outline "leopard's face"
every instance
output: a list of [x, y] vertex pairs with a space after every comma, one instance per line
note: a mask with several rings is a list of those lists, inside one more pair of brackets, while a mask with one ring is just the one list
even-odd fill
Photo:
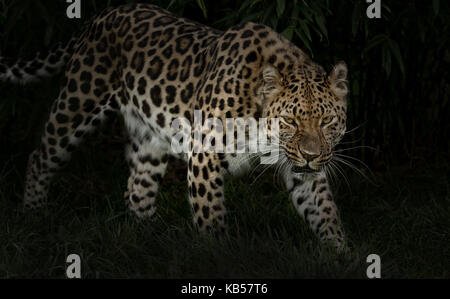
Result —
[[318, 172], [332, 159], [334, 147], [339, 143], [346, 131], [346, 99], [347, 87], [345, 82], [347, 70], [344, 63], [339, 63], [328, 76], [320, 67], [308, 68], [300, 68], [282, 78], [279, 93], [272, 98], [269, 104], [268, 118], [279, 118], [279, 145], [285, 155], [292, 163], [294, 172]]

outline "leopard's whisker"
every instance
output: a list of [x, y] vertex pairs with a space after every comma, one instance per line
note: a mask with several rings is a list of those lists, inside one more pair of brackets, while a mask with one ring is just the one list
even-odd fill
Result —
[[338, 153], [351, 150], [362, 148], [371, 149], [369, 150], [379, 151], [375, 148], [370, 146], [356, 146], [354, 147], [346, 148], [335, 150], [333, 151], [337, 153]]
[[368, 165], [359, 159], [354, 157], [348, 156], [350, 155], [340, 154], [338, 153], [334, 155], [343, 159], [350, 159], [360, 163], [362, 165], [370, 172], [372, 173]]
[[344, 170], [336, 163], [334, 163], [335, 161], [333, 160], [329, 162], [335, 167], [335, 168], [341, 175], [343, 177], [346, 184], [351, 194], [351, 192], [352, 192], [350, 184], [348, 179], [346, 175], [345, 174]]
[[[359, 174], [365, 179], [369, 182], [374, 185], [376, 185], [376, 183], [372, 180], [363, 172], [357, 167], [349, 161], [347, 160], [345, 160], [339, 157], [334, 157], [335, 161], [338, 162], [342, 163], [342, 164], [347, 166]], [[370, 172], [370, 170], [367, 166], [367, 168]]]
[[364, 122], [359, 125], [358, 125], [352, 129], [345, 131], [344, 134], [347, 134], [352, 132], [356, 130], [361, 128], [362, 127], [367, 124], [368, 121], [366, 121]]

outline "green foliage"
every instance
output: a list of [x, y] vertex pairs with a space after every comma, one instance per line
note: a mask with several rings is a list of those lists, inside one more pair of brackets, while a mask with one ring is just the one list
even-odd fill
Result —
[[[443, 151], [449, 147], [450, 123], [446, 120], [450, 111], [448, 78], [449, 74], [449, 8], [448, 1], [382, 1], [382, 19], [367, 19], [366, 14], [367, 2], [359, 0], [341, 0], [337, 1], [323, 0], [223, 0], [217, 1], [197, 0], [143, 1], [150, 2], [168, 9], [175, 13], [224, 30], [237, 23], [251, 21], [266, 24], [290, 39], [328, 70], [340, 59], [348, 63], [350, 92], [348, 100], [349, 128], [362, 127], [348, 134], [346, 141], [359, 140], [351, 146], [361, 146], [352, 154], [375, 166], [383, 166], [399, 162], [415, 163], [420, 158], [428, 159], [434, 157], [436, 151]], [[66, 1], [4, 0], [0, 2], [0, 55], [7, 56], [27, 55], [50, 46], [57, 41], [66, 40], [92, 15], [107, 7], [136, 1], [126, 0], [82, 0], [82, 20], [70, 20], [65, 17]], [[16, 116], [18, 103], [0, 103], [0, 115], [4, 116], [3, 123]], [[14, 97], [7, 87], [1, 91], [2, 99]], [[366, 146], [374, 147], [376, 151], [368, 150]], [[0, 122], [0, 131], [5, 129]]]

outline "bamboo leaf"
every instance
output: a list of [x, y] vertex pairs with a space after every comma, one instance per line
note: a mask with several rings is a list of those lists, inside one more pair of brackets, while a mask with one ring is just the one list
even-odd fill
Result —
[[248, 9], [252, 7], [252, 5], [256, 4], [259, 1], [248, 0], [243, 2], [239, 9], [239, 13], [240, 13], [248, 11]]
[[312, 41], [311, 35], [308, 26], [305, 21], [299, 21], [300, 25], [300, 27], [305, 33], [309, 41]]
[[300, 10], [300, 6], [295, 4], [294, 3], [294, 7], [291, 14], [291, 18], [295, 18], [294, 19], [298, 17]]
[[308, 39], [303, 33], [303, 32], [297, 29], [294, 30], [296, 34], [300, 39], [303, 43], [306, 48], [308, 49], [311, 56], [312, 58], [313, 56], [313, 55], [309, 40]]
[[324, 17], [321, 13], [320, 15], [316, 14], [315, 19], [317, 24], [324, 36], [328, 39], [328, 33], [325, 22], [326, 22]]
[[357, 3], [354, 8], [352, 14], [352, 34], [355, 38], [358, 31], [359, 26], [361, 17], [360, 6], [360, 2], [357, 2]]
[[250, 14], [246, 16], [243, 18], [242, 18], [241, 22], [244, 23], [257, 20], [261, 17], [261, 13], [259, 12], [255, 12], [257, 13]]
[[440, 0], [433, 0], [432, 4], [433, 6], [434, 15], [437, 16], [439, 14], [440, 4]]
[[379, 34], [374, 37], [369, 41], [364, 49], [363, 49], [362, 53], [363, 55], [370, 50], [380, 44], [385, 41], [387, 37], [383, 34]]
[[386, 42], [382, 48], [382, 65], [385, 71], [387, 76], [389, 76], [391, 72], [391, 53], [388, 49]]
[[206, 20], [207, 17], [207, 10], [206, 6], [204, 2], [204, 0], [197, 0], [197, 3], [201, 10]]
[[323, 41], [323, 35], [321, 31], [319, 31], [321, 30], [316, 27], [318, 26], [312, 26], [311, 29], [319, 36], [319, 40], [322, 41]]
[[401, 71], [403, 78], [405, 75], [405, 69], [402, 56], [400, 50], [399, 46], [397, 42], [391, 39], [388, 40], [389, 46], [394, 56]]
[[276, 8], [275, 9], [275, 4], [273, 1], [270, 6], [265, 9], [262, 19], [262, 23], [267, 24], [269, 24], [269, 19], [273, 14], [274, 13]]
[[277, 0], [277, 5], [276, 9], [277, 11], [277, 15], [280, 16], [284, 13], [285, 7], [285, 0]]
[[352, 95], [355, 96], [359, 96], [360, 92], [360, 88], [359, 81], [357, 78], [351, 81], [352, 83]]
[[302, 11], [303, 16], [305, 16], [307, 20], [311, 22], [312, 24], [313, 22], [313, 13], [312, 13], [310, 8], [306, 6], [303, 6], [301, 11]]
[[260, 2], [262, 2], [262, 0], [251, 0], [251, 3], [249, 7], [250, 9], [254, 7], [254, 6]]
[[176, 0], [171, 0], [167, 6], [166, 5], [166, 9], [170, 9], [174, 4]]
[[293, 32], [294, 31], [292, 27], [290, 26], [286, 28], [282, 33], [282, 35], [286, 37], [288, 40], [292, 40]]

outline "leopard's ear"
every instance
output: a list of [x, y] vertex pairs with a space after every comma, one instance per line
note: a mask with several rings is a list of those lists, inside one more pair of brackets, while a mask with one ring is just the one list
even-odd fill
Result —
[[264, 106], [266, 101], [272, 99], [281, 91], [282, 77], [279, 72], [274, 66], [268, 64], [263, 66], [262, 70], [261, 79], [260, 93], [262, 97], [260, 105]]
[[337, 96], [342, 99], [346, 99], [345, 98], [348, 93], [347, 80], [347, 66], [344, 61], [339, 61], [334, 67], [329, 76], [330, 84], [331, 88], [336, 95]]

